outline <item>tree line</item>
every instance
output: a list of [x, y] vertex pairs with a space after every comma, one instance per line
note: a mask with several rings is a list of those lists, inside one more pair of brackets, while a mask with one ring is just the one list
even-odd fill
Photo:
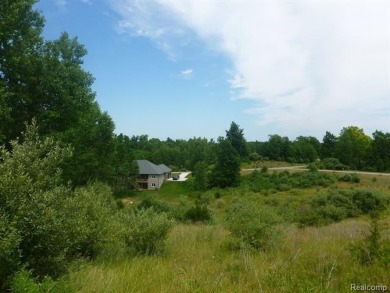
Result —
[[83, 185], [92, 180], [104, 181], [117, 188], [126, 187], [128, 175], [135, 169], [134, 159], [147, 159], [156, 163], [163, 163], [170, 166], [175, 170], [182, 169], [194, 170], [198, 162], [204, 162], [208, 166], [217, 164], [222, 148], [226, 150], [228, 142], [240, 161], [280, 160], [295, 163], [307, 163], [322, 159], [327, 168], [345, 168], [378, 171], [390, 171], [390, 134], [379, 131], [374, 132], [371, 139], [362, 129], [355, 126], [344, 127], [338, 136], [327, 131], [321, 142], [313, 136], [300, 136], [292, 141], [277, 134], [270, 135], [268, 141], [247, 142], [238, 124], [232, 122], [225, 136], [216, 140], [197, 137], [186, 140], [168, 138], [164, 140], [150, 138], [146, 135], [129, 136], [114, 133], [115, 125], [109, 114], [101, 110], [95, 99], [96, 94], [92, 91], [93, 76], [82, 67], [87, 50], [77, 39], [64, 32], [55, 40], [45, 40], [42, 35], [45, 20], [42, 15], [32, 7], [37, 0], [4, 0], [0, 4], [0, 144], [11, 150], [10, 141], [20, 137], [26, 126], [35, 120], [40, 135], [44, 137], [50, 136], [65, 146], [71, 146], [73, 155], [61, 164], [63, 181], [70, 182], [75, 186]]
[[299, 136], [294, 140], [275, 134], [269, 135], [268, 141], [246, 141], [243, 130], [237, 123], [232, 122], [224, 137], [220, 137], [217, 141], [200, 138], [194, 138], [187, 140], [173, 140], [169, 138], [165, 141], [154, 138], [150, 139], [145, 135], [128, 137], [122, 134], [118, 136], [134, 151], [134, 156], [138, 158], [145, 158], [158, 163], [162, 162], [169, 165], [175, 169], [187, 169], [193, 171], [197, 162], [204, 161], [211, 165], [216, 162], [224, 140], [228, 142], [241, 162], [254, 162], [272, 160], [292, 163], [303, 164], [319, 161], [323, 168], [332, 169], [344, 169], [390, 172], [390, 133], [377, 130], [370, 136], [365, 133], [363, 129], [356, 126], [343, 127], [338, 136], [327, 131], [321, 141], [312, 136]]

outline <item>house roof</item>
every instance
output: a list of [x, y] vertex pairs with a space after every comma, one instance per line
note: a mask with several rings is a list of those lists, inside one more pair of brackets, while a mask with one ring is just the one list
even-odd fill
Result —
[[137, 160], [138, 165], [139, 169], [139, 174], [163, 174], [171, 171], [171, 169], [164, 165], [165, 164], [157, 165], [156, 165], [147, 160]]
[[161, 164], [157, 166], [160, 167], [161, 171], [162, 169], [164, 173], [168, 173], [172, 171], [170, 168], [163, 164]]

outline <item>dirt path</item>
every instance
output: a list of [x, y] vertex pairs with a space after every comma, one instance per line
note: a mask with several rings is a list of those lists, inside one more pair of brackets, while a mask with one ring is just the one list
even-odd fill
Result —
[[[347, 170], [329, 170], [321, 169], [317, 171], [324, 172], [344, 173], [352, 173], [368, 175], [377, 176], [390, 176], [390, 173], [370, 172], [363, 171]], [[308, 170], [305, 165], [299, 165], [295, 166], [277, 167], [268, 168], [268, 170], [293, 170], [304, 171]], [[242, 171], [248, 171], [261, 170], [261, 168], [256, 168], [258, 169], [253, 168], [249, 168], [247, 169], [242, 169]]]

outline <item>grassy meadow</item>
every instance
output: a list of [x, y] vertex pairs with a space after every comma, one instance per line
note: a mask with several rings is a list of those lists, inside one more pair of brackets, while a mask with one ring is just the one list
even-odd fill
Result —
[[[364, 285], [383, 285], [390, 289], [390, 269], [388, 265], [375, 262], [369, 265], [362, 264], [351, 255], [350, 248], [352, 244], [362, 242], [370, 229], [370, 220], [367, 214], [323, 225], [300, 227], [293, 219], [297, 209], [303, 204], [317, 197], [323, 196], [332, 190], [369, 190], [380, 193], [388, 198], [390, 191], [390, 176], [382, 175], [359, 175], [360, 183], [337, 182], [325, 187], [321, 186], [255, 192], [243, 187], [201, 192], [191, 190], [191, 179], [187, 182], [166, 182], [160, 190], [139, 192], [125, 199], [125, 208], [133, 208], [145, 198], [151, 196], [175, 208], [190, 205], [199, 197], [206, 197], [214, 219], [207, 223], [177, 222], [166, 240], [166, 248], [161, 254], [149, 256], [126, 253], [108, 253], [92, 263], [81, 263], [74, 267], [68, 276], [70, 284], [79, 292], [351, 292], [351, 284]], [[225, 227], [225, 210], [239, 197], [250, 197], [259, 205], [275, 210], [285, 220], [279, 225], [284, 236], [281, 246], [276, 249], [268, 251], [258, 251], [242, 245], [238, 245]], [[379, 223], [382, 242], [390, 242], [390, 209], [383, 210]]]

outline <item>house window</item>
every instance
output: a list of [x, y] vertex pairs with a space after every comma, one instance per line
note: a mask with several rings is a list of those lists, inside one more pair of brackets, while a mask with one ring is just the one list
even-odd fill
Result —
[[156, 184], [154, 183], [151, 184], [152, 187], [156, 187]]
[[153, 179], [157, 177], [154, 175], [151, 176]]

